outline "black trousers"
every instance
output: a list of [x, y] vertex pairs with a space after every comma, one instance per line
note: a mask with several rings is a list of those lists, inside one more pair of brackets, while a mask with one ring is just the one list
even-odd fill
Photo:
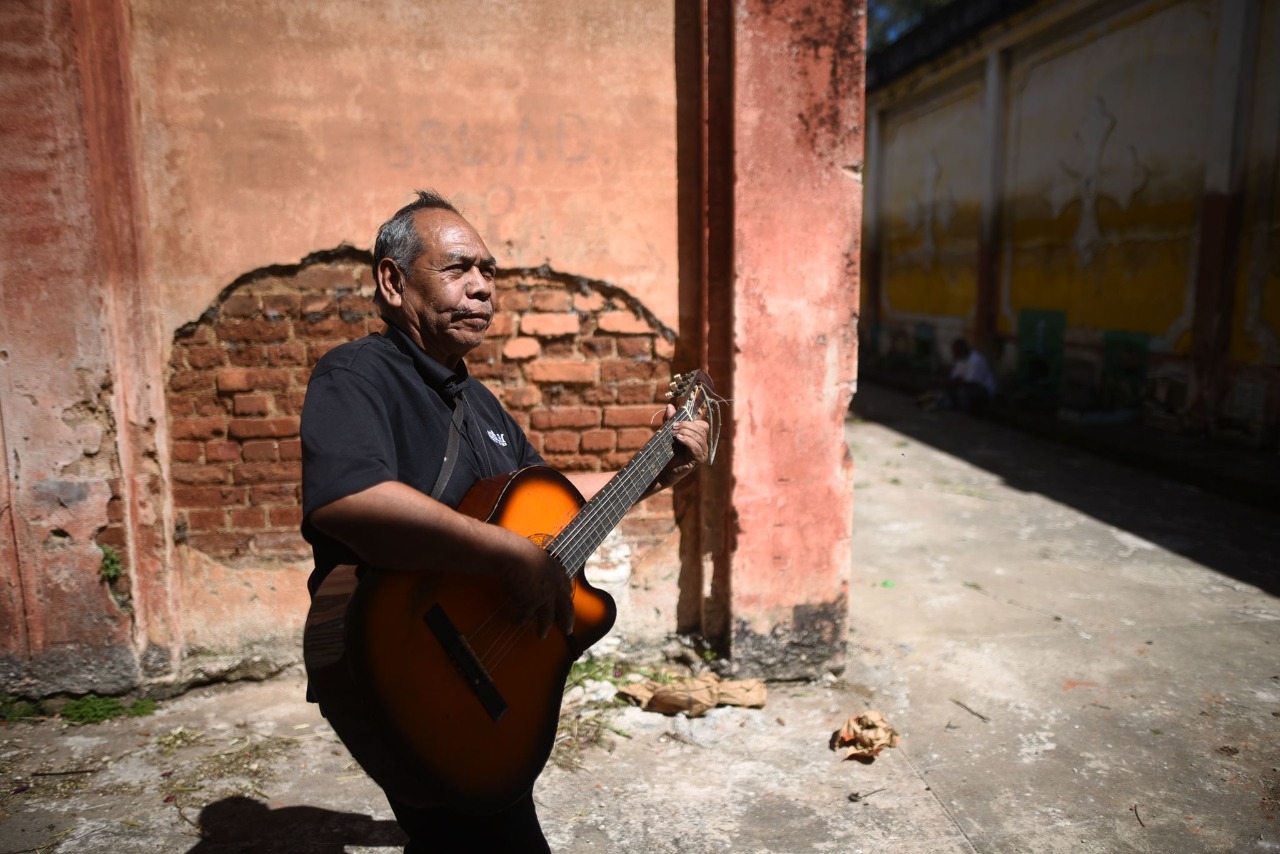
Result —
[[457, 852], [484, 852], [488, 854], [549, 854], [550, 849], [541, 830], [531, 792], [501, 812], [491, 815], [471, 816], [443, 808], [415, 808], [387, 798], [401, 827], [411, 840], [404, 850], [406, 854], [453, 854]]

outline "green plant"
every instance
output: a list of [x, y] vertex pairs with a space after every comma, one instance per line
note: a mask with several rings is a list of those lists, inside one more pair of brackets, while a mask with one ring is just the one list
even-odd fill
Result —
[[103, 556], [100, 567], [100, 573], [103, 579], [109, 582], [115, 582], [123, 573], [123, 562], [119, 551], [110, 545], [98, 544]]
[[144, 698], [136, 701], [129, 705], [125, 711], [126, 715], [132, 717], [145, 717], [154, 714], [157, 708], [157, 704], [156, 700]]
[[72, 723], [82, 724], [97, 723], [125, 715], [133, 717], [144, 717], [155, 713], [157, 706], [156, 701], [149, 699], [141, 699], [127, 705], [113, 697], [100, 697], [94, 694], [89, 694], [83, 697], [70, 701], [64, 705], [60, 713], [62, 719]]
[[117, 717], [125, 713], [124, 706], [117, 698], [109, 697], [100, 697], [94, 694], [89, 694], [83, 697], [70, 701], [61, 709], [60, 716], [65, 720], [77, 724], [97, 723]]
[[11, 721], [33, 718], [39, 716], [39, 711], [33, 703], [6, 695], [0, 695], [0, 720]]

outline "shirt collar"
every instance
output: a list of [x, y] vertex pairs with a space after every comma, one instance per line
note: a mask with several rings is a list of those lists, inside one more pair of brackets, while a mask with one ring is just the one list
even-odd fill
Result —
[[417, 372], [426, 384], [446, 399], [452, 399], [459, 393], [467, 389], [471, 380], [464, 361], [459, 361], [457, 371], [452, 371], [430, 357], [403, 332], [396, 327], [388, 325], [384, 335], [399, 350], [411, 359]]

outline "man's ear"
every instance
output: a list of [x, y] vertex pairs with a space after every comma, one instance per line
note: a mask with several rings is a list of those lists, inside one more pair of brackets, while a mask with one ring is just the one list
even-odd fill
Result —
[[394, 308], [399, 308], [402, 304], [405, 282], [403, 273], [396, 262], [390, 258], [384, 257], [379, 262], [377, 269], [377, 280], [376, 285], [380, 297], [385, 304]]

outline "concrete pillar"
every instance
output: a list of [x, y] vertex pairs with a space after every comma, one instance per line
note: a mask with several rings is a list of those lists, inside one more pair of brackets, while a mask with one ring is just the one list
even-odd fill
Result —
[[1201, 205], [1195, 283], [1195, 307], [1192, 328], [1192, 357], [1193, 379], [1190, 406], [1191, 424], [1203, 428], [1211, 427], [1225, 392], [1227, 359], [1229, 351], [1237, 273], [1252, 88], [1258, 40], [1259, 6], [1257, 0], [1223, 0], [1213, 72], [1212, 114], [1205, 118], [1210, 129], [1205, 174], [1205, 186]]
[[[706, 318], [711, 342], [709, 366], [716, 367], [715, 337], [733, 329], [730, 379], [731, 455], [721, 463], [729, 498], [727, 578], [713, 578], [710, 595], [728, 602], [730, 651], [740, 672], [787, 678], [811, 676], [842, 660], [845, 636], [852, 505], [852, 464], [841, 432], [855, 377], [862, 168], [864, 7], [861, 3], [830, 0], [734, 0], [731, 17], [724, 13], [727, 4], [708, 2], [709, 20], [726, 22], [732, 30], [732, 154], [732, 196], [732, 274], [720, 288], [711, 259]], [[709, 114], [708, 139], [723, 131], [714, 108]]]
[[1000, 297], [1000, 246], [1004, 185], [1007, 58], [1003, 51], [993, 50], [986, 57], [984, 88], [984, 149], [975, 314], [974, 321], [974, 346], [990, 355], [996, 334]]

